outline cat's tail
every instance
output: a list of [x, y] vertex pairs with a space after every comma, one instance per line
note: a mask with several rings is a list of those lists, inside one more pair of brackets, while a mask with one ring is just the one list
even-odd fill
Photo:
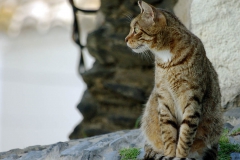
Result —
[[210, 148], [212, 149], [208, 149], [204, 152], [203, 159], [204, 160], [217, 160], [218, 145], [219, 144], [215, 144]]
[[171, 157], [167, 157], [163, 156], [158, 159], [159, 160], [197, 160], [194, 158], [183, 158]]

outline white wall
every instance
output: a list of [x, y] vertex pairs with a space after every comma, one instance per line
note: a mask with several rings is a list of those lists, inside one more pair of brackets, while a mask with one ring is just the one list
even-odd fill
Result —
[[[3, 53], [2, 55], [2, 51], [4, 44], [3, 38], [2, 40], [0, 37], [0, 152], [2, 149], [1, 145], [2, 143], [2, 59], [3, 59], [2, 57]], [[2, 36], [1, 33], [0, 36]]]
[[0, 113], [1, 117], [0, 134], [0, 152], [16, 148], [22, 148], [33, 145], [44, 145], [67, 140], [69, 134], [82, 118], [76, 107], [80, 100], [84, 90], [86, 87], [77, 72], [77, 67], [79, 59], [79, 51], [77, 47], [71, 40], [71, 32], [63, 29], [55, 29], [44, 35], [39, 34], [35, 31], [24, 31], [16, 38], [1, 37], [0, 43], [5, 44], [0, 46]]

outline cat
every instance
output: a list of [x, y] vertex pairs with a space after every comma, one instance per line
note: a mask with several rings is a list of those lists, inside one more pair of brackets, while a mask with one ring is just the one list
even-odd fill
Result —
[[217, 160], [218, 143], [223, 127], [223, 123], [221, 105], [221, 94], [218, 80], [218, 76], [211, 63], [206, 56], [205, 50], [201, 40], [192, 33], [171, 13], [165, 10], [156, 8], [143, 1], [137, 1], [142, 12], [131, 21], [129, 33], [125, 39], [127, 46], [137, 53], [141, 53], [149, 51], [155, 56], [155, 78], [154, 87], [146, 105], [142, 118], [141, 126], [141, 130], [146, 140], [144, 160], [156, 159], [170, 160], [187, 160], [191, 159], [206, 160]]

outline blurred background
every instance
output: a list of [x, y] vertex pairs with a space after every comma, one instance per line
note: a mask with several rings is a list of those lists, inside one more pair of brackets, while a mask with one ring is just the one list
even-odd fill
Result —
[[[76, 106], [79, 102], [86, 87], [77, 71], [79, 60], [79, 48], [73, 41], [71, 37], [73, 16], [71, 7], [67, 0], [0, 0], [0, 152], [16, 148], [22, 148], [33, 145], [44, 145], [62, 141], [67, 141], [69, 135], [73, 129], [82, 119], [82, 115], [77, 111]], [[81, 43], [86, 44], [86, 34], [95, 27], [95, 16], [81, 14], [77, 16], [83, 21]], [[99, 0], [78, 0], [76, 5], [86, 9], [95, 9], [99, 8], [100, 4]], [[95, 60], [85, 51], [85, 57], [86, 67], [90, 68]]]

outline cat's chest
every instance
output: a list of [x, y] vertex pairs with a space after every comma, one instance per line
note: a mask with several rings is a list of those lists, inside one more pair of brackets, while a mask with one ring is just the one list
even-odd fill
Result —
[[157, 73], [155, 73], [155, 87], [156, 93], [167, 99], [168, 104], [175, 116], [177, 120], [177, 121], [179, 125], [182, 121], [182, 115], [183, 115], [180, 105], [179, 107], [178, 96], [179, 96], [177, 88], [173, 87], [175, 82], [173, 77], [176, 77], [175, 81], [176, 80], [178, 79], [176, 78], [180, 76], [178, 74], [178, 76], [173, 73], [169, 70], [158, 68], [156, 70]]

